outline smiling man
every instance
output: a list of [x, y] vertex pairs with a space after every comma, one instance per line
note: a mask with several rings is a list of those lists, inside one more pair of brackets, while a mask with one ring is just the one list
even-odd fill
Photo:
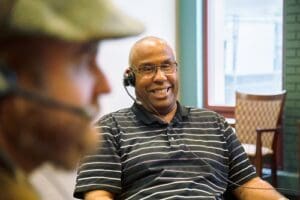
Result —
[[176, 101], [177, 97], [178, 89], [177, 63], [174, 56], [173, 51], [164, 41], [157, 40], [146, 38], [135, 44], [130, 53], [130, 68], [126, 72], [135, 77], [135, 91], [137, 99], [141, 102], [144, 108], [167, 121], [168, 122], [172, 119], [177, 107]]
[[74, 196], [88, 200], [126, 199], [130, 200], [151, 199], [223, 199], [225, 192], [233, 193], [238, 199], [261, 200], [270, 199], [275, 200], [283, 198], [271, 185], [258, 178], [233, 130], [221, 115], [207, 110], [182, 106], [177, 100], [178, 90], [178, 66], [172, 48], [163, 40], [156, 37], [145, 37], [134, 44], [130, 52], [129, 61], [130, 66], [125, 72], [124, 84], [135, 87], [136, 99], [132, 107], [123, 109], [104, 116], [99, 122], [104, 137], [97, 153], [87, 156], [83, 161], [79, 168]]

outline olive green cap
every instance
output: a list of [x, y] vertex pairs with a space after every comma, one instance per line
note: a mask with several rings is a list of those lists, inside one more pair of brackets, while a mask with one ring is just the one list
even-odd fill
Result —
[[136, 35], [142, 32], [144, 28], [142, 24], [125, 14], [113, 5], [112, 0], [0, 0], [0, 40], [13, 36], [43, 36], [70, 41], [86, 41], [103, 39], [108, 38], [116, 38]]

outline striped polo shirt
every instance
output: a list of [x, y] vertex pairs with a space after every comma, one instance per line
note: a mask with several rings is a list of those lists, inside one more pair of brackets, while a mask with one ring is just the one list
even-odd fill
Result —
[[103, 116], [97, 125], [102, 134], [102, 140], [99, 140], [99, 147], [96, 154], [86, 156], [82, 161], [79, 167], [74, 194], [74, 197], [83, 198], [85, 192], [96, 190], [105, 190], [114, 194], [116, 199], [138, 200], [163, 199], [223, 199], [223, 193], [227, 190], [231, 190], [255, 177], [255, 171], [236, 136], [235, 132], [221, 116], [214, 112], [203, 109], [194, 108], [182, 106], [178, 103], [176, 114], [170, 123], [166, 123], [152, 115], [140, 105], [135, 104], [130, 108], [123, 109]]

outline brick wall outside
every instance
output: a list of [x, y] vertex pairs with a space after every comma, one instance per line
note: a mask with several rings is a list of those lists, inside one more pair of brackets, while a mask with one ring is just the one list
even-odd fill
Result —
[[300, 0], [284, 0], [284, 4], [285, 8], [284, 13], [284, 37], [283, 41], [284, 49], [284, 87], [287, 91], [287, 95], [285, 107], [284, 120], [284, 139], [283, 143], [284, 147], [284, 169], [288, 171], [297, 172], [297, 169], [299, 169], [299, 157], [296, 152], [299, 152], [298, 148], [300, 148], [299, 134], [297, 130], [296, 123], [297, 120], [300, 120]]

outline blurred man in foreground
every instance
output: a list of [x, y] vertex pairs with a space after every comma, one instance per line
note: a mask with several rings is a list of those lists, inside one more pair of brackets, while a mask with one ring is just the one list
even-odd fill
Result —
[[96, 130], [91, 126], [91, 120], [98, 109], [98, 97], [102, 94], [110, 92], [110, 88], [104, 75], [96, 62], [96, 57], [100, 39], [117, 38], [138, 34], [144, 29], [140, 24], [122, 13], [113, 6], [109, 0], [1, 0], [0, 5], [0, 153], [0, 189], [1, 199], [17, 200], [40, 199], [27, 180], [27, 175], [40, 165], [48, 161], [64, 169], [73, 169], [82, 155], [92, 150], [97, 140]]

